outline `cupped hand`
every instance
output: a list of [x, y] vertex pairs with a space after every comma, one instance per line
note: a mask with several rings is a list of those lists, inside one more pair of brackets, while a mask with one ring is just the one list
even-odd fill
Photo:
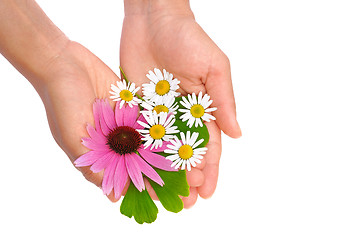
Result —
[[210, 197], [214, 192], [216, 187], [221, 153], [221, 130], [231, 137], [236, 138], [241, 136], [241, 131], [236, 119], [236, 110], [231, 79], [230, 64], [227, 57], [207, 35], [196, 22], [191, 12], [173, 13], [169, 11], [153, 11], [155, 12], [129, 14], [124, 17], [120, 50], [120, 64], [131, 82], [135, 82], [138, 86], [149, 81], [146, 77], [147, 72], [154, 68], [165, 69], [181, 81], [179, 90], [183, 95], [194, 92], [208, 93], [214, 101], [212, 106], [219, 108], [213, 113], [217, 120], [206, 124], [210, 134], [210, 140], [207, 146], [208, 151], [203, 162], [187, 174], [187, 178], [191, 188], [189, 197], [183, 199], [185, 207], [190, 207], [196, 202], [198, 194], [204, 198]]
[[[109, 97], [110, 84], [120, 79], [99, 59], [83, 46], [75, 42], [69, 41], [65, 48], [48, 65], [47, 69], [45, 69], [47, 78], [46, 83], [38, 91], [44, 103], [51, 131], [57, 143], [64, 151], [73, 163], [79, 157], [90, 150], [81, 145], [81, 138], [89, 136], [86, 130], [87, 123], [91, 123], [94, 127], [94, 122], [92, 106], [96, 98], [105, 98]], [[93, 173], [89, 167], [82, 167], [78, 168], [83, 174], [85, 178], [99, 187], [101, 187], [103, 172], [97, 173]], [[116, 201], [113, 193], [107, 197], [112, 201]]]

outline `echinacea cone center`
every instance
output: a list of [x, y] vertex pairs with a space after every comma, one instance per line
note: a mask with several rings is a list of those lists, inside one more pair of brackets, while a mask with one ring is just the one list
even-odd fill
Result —
[[158, 105], [154, 107], [153, 110], [156, 111], [157, 114], [161, 113], [159, 112], [164, 112], [168, 113], [169, 111], [169, 109], [164, 105]]
[[158, 82], [155, 87], [155, 92], [159, 95], [164, 95], [168, 93], [170, 89], [170, 85], [168, 81], [166, 80], [162, 80]]
[[193, 155], [193, 150], [191, 146], [186, 144], [187, 145], [182, 145], [179, 149], [178, 151], [179, 157], [183, 159], [184, 160], [186, 160], [192, 157]]
[[203, 116], [205, 112], [205, 110], [202, 105], [198, 104], [196, 104], [192, 106], [190, 110], [191, 115], [196, 118], [199, 118]]
[[133, 99], [133, 95], [129, 90], [126, 89], [122, 90], [119, 94], [120, 98], [125, 101], [127, 101], [127, 102], [132, 100]]
[[165, 130], [164, 126], [157, 124], [158, 125], [153, 125], [149, 130], [150, 136], [154, 139], [160, 139], [164, 136], [166, 131]]
[[125, 154], [134, 152], [140, 147], [141, 143], [141, 135], [133, 128], [126, 126], [121, 126], [112, 130], [107, 136], [107, 144], [110, 148], [111, 149], [117, 153], [121, 154]]

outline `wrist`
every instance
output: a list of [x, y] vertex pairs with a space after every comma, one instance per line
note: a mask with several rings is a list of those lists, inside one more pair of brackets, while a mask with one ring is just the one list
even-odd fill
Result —
[[0, 51], [18, 71], [22, 73], [34, 86], [37, 90], [43, 84], [47, 77], [45, 77], [48, 66], [65, 47], [69, 40], [50, 20], [41, 9], [34, 1], [3, 1], [0, 7], [0, 12], [5, 13], [0, 16]]
[[190, 7], [189, 0], [124, 0], [124, 8], [125, 16], [136, 15], [150, 15], [154, 14], [175, 15], [193, 15]]

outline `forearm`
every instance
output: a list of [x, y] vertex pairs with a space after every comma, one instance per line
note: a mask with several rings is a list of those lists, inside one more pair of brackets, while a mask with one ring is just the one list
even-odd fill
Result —
[[152, 14], [156, 13], [177, 14], [192, 14], [189, 3], [189, 0], [124, 0], [124, 6], [125, 16], [134, 15], [143, 15], [152, 13]]
[[46, 79], [46, 70], [48, 65], [60, 52], [66, 45], [68, 41], [67, 37], [57, 28], [34, 1], [30, 0], [0, 0], [0, 51], [8, 60], [20, 72], [33, 84], [35, 88], [39, 88]]

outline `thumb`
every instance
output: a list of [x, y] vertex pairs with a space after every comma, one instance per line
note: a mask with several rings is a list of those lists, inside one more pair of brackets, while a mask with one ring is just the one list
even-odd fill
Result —
[[222, 57], [218, 57], [217, 63], [211, 68], [207, 77], [205, 85], [208, 93], [213, 99], [213, 105], [218, 108], [213, 114], [216, 118], [216, 122], [220, 129], [226, 134], [231, 137], [236, 138], [242, 136], [241, 130], [236, 118], [236, 107], [231, 77], [230, 63], [227, 57], [224, 54]]

